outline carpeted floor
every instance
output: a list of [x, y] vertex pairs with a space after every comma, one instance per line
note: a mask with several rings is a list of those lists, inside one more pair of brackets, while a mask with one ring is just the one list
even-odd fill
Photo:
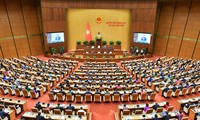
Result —
[[[145, 103], [150, 101], [138, 101], [136, 102], [127, 102], [121, 103], [123, 102], [115, 103], [81, 103], [84, 104], [88, 104], [89, 106], [90, 111], [92, 114], [92, 120], [115, 120], [114, 113], [116, 112], [117, 106], [117, 105], [122, 104], [132, 104]], [[56, 103], [58, 102], [52, 102], [48, 100], [48, 92], [46, 92], [43, 96], [38, 98], [39, 99], [33, 99], [29, 98], [19, 97], [7, 95], [1, 95], [1, 97], [16, 99], [26, 100], [28, 103], [28, 110], [26, 111], [30, 111], [30, 110], [32, 106], [33, 108], [37, 101], [43, 102], [47, 102]], [[187, 95], [183, 97], [172, 98], [168, 98], [166, 99], [161, 96], [158, 93], [156, 96], [156, 100], [151, 102], [156, 102], [167, 101], [172, 105], [176, 107], [175, 105], [177, 100], [180, 99], [189, 98], [197, 96], [200, 96], [200, 94], [195, 94]], [[48, 60], [48, 58], [46, 58], [43, 56], [37, 56], [44, 60]], [[21, 114], [17, 116], [18, 120], [22, 116], [24, 112], [21, 113]], [[68, 102], [59, 102], [62, 103], [68, 104]], [[120, 63], [116, 63], [119, 65], [120, 65]], [[158, 57], [153, 57], [156, 58]], [[72, 103], [75, 104], [77, 103]]]

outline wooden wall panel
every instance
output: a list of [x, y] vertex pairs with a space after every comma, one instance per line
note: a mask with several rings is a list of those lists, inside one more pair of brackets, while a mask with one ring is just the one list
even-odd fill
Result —
[[21, 6], [20, 0], [16, 0], [12, 1], [5, 0], [7, 9], [8, 11], [8, 13], [11, 25], [13, 34], [15, 36], [26, 35], [25, 27], [23, 17]]
[[[40, 30], [39, 26], [40, 27], [38, 23], [39, 23], [37, 14], [36, 5], [37, 4], [36, 1], [33, 1], [21, 0], [22, 7], [25, 23], [26, 30], [28, 35], [28, 46], [32, 55], [42, 54], [43, 53], [41, 47], [42, 49], [42, 44], [40, 34]], [[34, 40], [36, 42], [37, 41], [37, 43], [32, 42], [30, 45], [30, 41], [32, 40], [34, 39], [32, 38], [37, 38]], [[33, 36], [38, 36], [36, 37], [31, 37]], [[37, 45], [32, 45], [32, 44], [36, 44]], [[40, 48], [35, 48], [35, 47], [39, 47]], [[39, 40], [35, 40], [37, 39]]]
[[[164, 55], [177, 57], [190, 58], [198, 58], [199, 50], [199, 42], [196, 42], [198, 38], [200, 29], [200, 6], [200, 1], [198, 0], [176, 0], [178, 1], [174, 0], [174, 4], [173, 4], [169, 4], [173, 2], [171, 1], [160, 0], [159, 3], [160, 7], [160, 13], [158, 25], [158, 31], [155, 33], [157, 34], [154, 52], [155, 55]], [[164, 38], [168, 39], [167, 46], [166, 50], [164, 51], [162, 50], [165, 45], [166, 42], [164, 41], [161, 42], [160, 40], [164, 40], [160, 38]], [[163, 43], [165, 44], [160, 44]]]
[[38, 36], [31, 36], [29, 39], [31, 50], [32, 48], [32, 55], [40, 55], [41, 54], [43, 50], [42, 49], [41, 39], [40, 38], [42, 37]]
[[160, 10], [159, 19], [157, 25], [158, 23], [158, 27], [156, 35], [157, 35], [155, 42], [154, 50], [154, 54], [159, 55], [165, 55], [166, 53], [166, 48], [168, 43], [170, 31], [171, 26], [174, 14], [174, 7], [176, 6], [176, 2], [175, 0], [173, 1], [163, 1], [157, 5], [161, 6], [158, 8], [162, 9]]
[[170, 36], [175, 36], [182, 37], [184, 33], [185, 27], [187, 23], [188, 14], [190, 10], [190, 5], [191, 1], [189, 0], [177, 0], [177, 2], [175, 10], [174, 17], [171, 29]]
[[[66, 25], [66, 19], [65, 21], [66, 14], [66, 10], [72, 8], [78, 8], [93, 9], [91, 8], [98, 9], [131, 9], [132, 11], [132, 24], [131, 28], [132, 30], [130, 33], [130, 43], [132, 46], [136, 45], [143, 48], [143, 47], [147, 47], [151, 52], [153, 41], [150, 45], [136, 44], [133, 43], [133, 32], [145, 32], [152, 33], [152, 40], [154, 36], [154, 32], [155, 20], [157, 3], [156, 0], [148, 0], [144, 1], [138, 0], [130, 1], [132, 0], [119, 0], [115, 1], [115, 0], [110, 1], [106, 0], [76, 0], [78, 1], [70, 0], [67, 1], [59, 0], [54, 1], [50, 0], [41, 0], [43, 23], [43, 30], [44, 34], [47, 32], [61, 31], [65, 31], [67, 37]], [[61, 44], [47, 44], [46, 41], [47, 41], [45, 37], [44, 36], [45, 50], [45, 51], [49, 51], [49, 47], [55, 47], [55, 48], [61, 45], [63, 45]], [[64, 44], [67, 48], [67, 38], [66, 39], [66, 43], [64, 43], [63, 46]]]
[[8, 18], [5, 6], [4, 5], [4, 1], [2, 0], [0, 0], [0, 30], [1, 28], [0, 33], [0, 38], [7, 37], [13, 36], [12, 35], [10, 27]]
[[166, 49], [168, 40], [168, 38], [164, 38], [158, 37], [156, 38], [156, 42], [154, 50], [154, 54], [164, 56], [165, 54]]
[[168, 42], [167, 51], [166, 52], [166, 56], [170, 56], [173, 57], [171, 56], [177, 57], [178, 55], [179, 48], [181, 43], [180, 39], [178, 39], [170, 38]]
[[194, 52], [195, 42], [191, 41], [183, 40], [181, 47], [181, 48], [180, 52], [179, 57], [184, 58], [192, 58], [193, 50]]
[[200, 59], [200, 39], [199, 39], [197, 44], [196, 47], [195, 51], [194, 52], [193, 59]]
[[159, 19], [158, 26], [159, 24], [157, 34], [159, 35], [168, 36], [170, 31], [171, 25], [173, 19], [174, 13], [174, 8], [176, 4], [176, 1], [175, 0], [173, 1], [164, 1], [159, 4], [161, 10], [160, 11]]
[[1, 31], [0, 29], [0, 39], [1, 53], [1, 57], [5, 57], [10, 58], [8, 57], [14, 56], [16, 57], [17, 55], [15, 46], [13, 40], [10, 24], [9, 19], [7, 15], [7, 11], [5, 5], [4, 0], [0, 0], [0, 27]]
[[8, 39], [6, 40], [0, 40], [0, 42], [2, 50], [3, 53], [5, 58], [16, 57], [17, 57], [16, 49], [14, 44], [13, 39]]
[[[0, 32], [0, 45], [2, 49], [3, 53], [2, 57], [3, 56], [7, 58], [14, 57], [20, 57], [28, 55], [32, 55], [31, 50], [32, 49], [36, 49], [41, 51], [37, 52], [34, 53], [42, 54], [43, 53], [41, 49], [40, 48], [42, 47], [41, 42], [41, 37], [40, 39], [41, 34], [39, 26], [40, 22], [39, 24], [38, 13], [41, 17], [40, 11], [37, 11], [37, 8], [40, 7], [38, 4], [40, 0], [15, 0], [11, 1], [5, 0], [0, 0], [0, 29], [2, 29]], [[40, 44], [39, 48], [30, 48], [29, 39], [32, 36], [39, 36], [37, 38]]]
[[[179, 56], [179, 50], [182, 44], [182, 39], [183, 39], [182, 37], [184, 34], [185, 27], [187, 23], [187, 21], [190, 5], [191, 1], [185, 0], [177, 0], [174, 16], [171, 28], [170, 35], [168, 35], [174, 37], [172, 36], [181, 37], [179, 38], [173, 39], [169, 39], [169, 40], [166, 53], [167, 56], [175, 56], [175, 57]], [[172, 45], [169, 44], [174, 44]]]
[[26, 31], [25, 21], [24, 21], [22, 9], [21, 2], [20, 0], [16, 0], [14, 1], [6, 1], [6, 5], [8, 12], [9, 17], [12, 29], [13, 35], [14, 36], [22, 36], [23, 38], [14, 37], [14, 41], [16, 45], [18, 56], [20, 57], [28, 55], [30, 55], [30, 51], [29, 47], [24, 47], [27, 46], [28, 46], [29, 42], [28, 44], [28, 39]]
[[19, 57], [21, 57], [25, 56], [30, 55], [30, 51], [29, 46], [27, 40], [27, 38], [18, 38], [16, 39], [15, 39], [17, 50]]

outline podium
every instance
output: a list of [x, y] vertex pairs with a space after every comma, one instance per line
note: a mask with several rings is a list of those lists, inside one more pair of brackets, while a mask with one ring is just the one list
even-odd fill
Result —
[[102, 44], [102, 39], [100, 38], [96, 38], [96, 47], [100, 46], [101, 48]]

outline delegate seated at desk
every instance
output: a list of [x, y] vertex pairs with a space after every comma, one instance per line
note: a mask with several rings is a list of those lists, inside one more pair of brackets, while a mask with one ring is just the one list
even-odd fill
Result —
[[166, 89], [165, 87], [162, 94], [163, 96], [166, 91], [166, 93], [170, 90], [167, 86]]
[[45, 120], [44, 116], [42, 116], [40, 112], [39, 112], [37, 116], [36, 115], [36, 120]]
[[72, 103], [70, 103], [69, 106], [66, 107], [66, 109], [70, 110], [74, 110], [76, 108], [70, 104]]
[[0, 117], [3, 119], [9, 116], [9, 114], [5, 112], [1, 107], [0, 110]]

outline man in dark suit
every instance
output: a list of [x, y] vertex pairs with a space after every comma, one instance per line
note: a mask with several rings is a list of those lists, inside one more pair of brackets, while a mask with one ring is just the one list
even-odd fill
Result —
[[94, 93], [96, 94], [100, 94], [102, 93], [98, 90]]
[[153, 109], [156, 110], [157, 110], [158, 107], [160, 107], [157, 102], [153, 105]]
[[171, 117], [168, 113], [167, 111], [165, 115], [164, 115], [162, 120], [169, 120]]
[[84, 93], [87, 94], [92, 94], [89, 89]]
[[36, 120], [45, 120], [44, 116], [41, 116], [41, 115], [40, 111], [36, 117]]
[[164, 95], [165, 91], [167, 93], [169, 89], [167, 86], [166, 88], [164, 88], [162, 95]]
[[117, 89], [112, 93], [115, 94], [120, 94], [117, 90]]
[[59, 103], [58, 103], [56, 107], [54, 108], [56, 109], [60, 109], [61, 113], [63, 109], [62, 107], [61, 107]]
[[172, 89], [174, 93], [177, 89], [177, 88], [175, 84], [173, 88]]
[[35, 106], [38, 110], [38, 111], [42, 109], [42, 107], [39, 101]]
[[134, 90], [133, 88], [131, 93], [136, 93], [135, 88]]
[[0, 108], [0, 116], [3, 120], [4, 118], [9, 116], [9, 114], [5, 112]]
[[62, 88], [59, 92], [60, 94], [61, 92], [64, 96], [66, 94], [65, 91], [64, 92]]
[[70, 110], [74, 110], [76, 108], [70, 104], [69, 103], [69, 107], [68, 105], [66, 109]]

